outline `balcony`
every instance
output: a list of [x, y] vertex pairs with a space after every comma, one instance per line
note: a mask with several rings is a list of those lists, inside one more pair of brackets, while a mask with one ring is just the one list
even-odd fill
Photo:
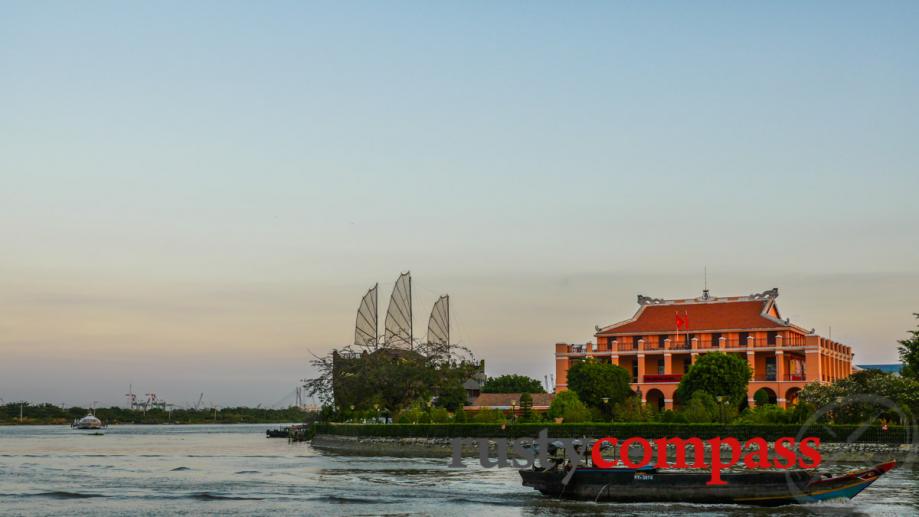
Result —
[[774, 382], [777, 380], [775, 374], [768, 374], [764, 375], [756, 375], [753, 377], [753, 381], [756, 382]]
[[670, 347], [670, 349], [675, 350], [689, 350], [691, 349], [691, 345], [690, 343], [680, 342], [671, 342]]
[[784, 381], [805, 381], [805, 376], [804, 372], [799, 374], [787, 374], [786, 373]]
[[683, 375], [681, 374], [645, 374], [643, 381], [645, 383], [676, 383], [680, 381]]

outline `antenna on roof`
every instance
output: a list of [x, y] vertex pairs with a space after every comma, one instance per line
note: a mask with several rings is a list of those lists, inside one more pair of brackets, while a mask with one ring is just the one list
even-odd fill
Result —
[[708, 265], [704, 266], [704, 286], [702, 298], [707, 301], [710, 297], [709, 291], [707, 285], [707, 266]]

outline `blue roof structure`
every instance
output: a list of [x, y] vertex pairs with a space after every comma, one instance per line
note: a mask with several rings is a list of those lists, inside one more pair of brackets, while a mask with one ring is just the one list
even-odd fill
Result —
[[878, 370], [887, 373], [900, 374], [903, 368], [902, 363], [894, 363], [892, 364], [885, 364], [863, 365], [856, 365], [860, 368], [864, 370]]

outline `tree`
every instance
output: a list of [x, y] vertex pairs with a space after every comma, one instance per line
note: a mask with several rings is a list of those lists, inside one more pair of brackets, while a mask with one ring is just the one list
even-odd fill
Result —
[[480, 390], [484, 393], [546, 393], [541, 383], [537, 380], [526, 376], [514, 374], [507, 374], [487, 379]]
[[703, 390], [698, 390], [693, 393], [685, 407], [681, 412], [687, 423], [710, 423], [719, 418], [720, 416], [715, 400], [710, 394]]
[[524, 420], [529, 420], [532, 415], [533, 399], [531, 394], [527, 392], [521, 393], [519, 404], [520, 402], [521, 415]]
[[563, 418], [563, 422], [585, 422], [590, 420], [590, 411], [578, 397], [576, 393], [570, 390], [566, 390], [557, 394], [553, 400], [548, 411], [549, 418]]
[[[624, 368], [608, 363], [599, 363], [592, 359], [579, 361], [572, 365], [568, 371], [567, 378], [568, 389], [576, 393], [581, 401], [589, 407], [600, 408], [605, 414], [609, 414], [612, 406], [621, 402], [631, 395], [631, 390], [629, 385], [630, 375]], [[604, 398], [608, 399], [605, 403]]]
[[614, 405], [612, 409], [612, 417], [619, 422], [645, 422], [651, 420], [652, 414], [650, 407], [642, 403], [638, 396], [634, 395], [630, 395], [620, 402]]
[[333, 406], [335, 417], [348, 413], [351, 417], [370, 411], [397, 414], [419, 400], [426, 404], [434, 400], [436, 405], [451, 411], [465, 404], [466, 395], [462, 384], [477, 372], [480, 366], [466, 349], [455, 345], [434, 347], [420, 344], [412, 351], [378, 345], [360, 347], [350, 346], [340, 350], [335, 350], [325, 357], [317, 357], [311, 362], [318, 372], [316, 377], [305, 381], [308, 395], [318, 397], [322, 402]]
[[[900, 360], [903, 364], [903, 369], [902, 374], [903, 376], [919, 380], [919, 325], [916, 330], [909, 331], [912, 337], [897, 342], [901, 345], [898, 348]], [[914, 313], [915, 318], [919, 318], [919, 313]]]
[[445, 408], [450, 411], [456, 411], [466, 405], [467, 399], [467, 393], [460, 378], [454, 378], [450, 381], [445, 381], [443, 386], [439, 388], [437, 396], [435, 400], [435, 406]]
[[747, 397], [747, 386], [752, 376], [752, 370], [746, 361], [733, 355], [712, 352], [702, 355], [682, 378], [676, 393], [678, 399], [682, 402], [688, 402], [696, 391], [702, 390], [715, 397], [722, 396], [727, 397], [731, 405], [736, 409]]
[[[810, 383], [801, 391], [799, 399], [814, 409], [832, 408], [824, 413], [822, 420], [831, 420], [837, 423], [848, 424], [856, 424], [869, 423], [880, 418], [889, 421], [903, 423], [919, 413], [919, 380], [886, 373], [876, 370], [863, 370], [829, 384]], [[887, 407], [886, 403], [875, 401], [874, 397], [880, 397], [894, 403], [897, 409]]]

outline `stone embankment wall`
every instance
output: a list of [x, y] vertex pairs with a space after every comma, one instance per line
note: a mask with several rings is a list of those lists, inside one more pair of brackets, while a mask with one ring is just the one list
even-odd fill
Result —
[[[311, 441], [312, 446], [322, 452], [345, 455], [410, 457], [449, 458], [452, 453], [452, 440], [448, 438], [415, 438], [359, 437], [324, 434], [317, 434]], [[833, 463], [878, 463], [892, 459], [902, 462], [914, 461], [919, 458], [919, 446], [907, 444], [837, 443], [822, 443], [819, 448], [824, 464]], [[464, 457], [473, 458], [479, 457], [479, 450], [472, 440], [486, 440], [484, 439], [466, 439], [462, 449]], [[488, 439], [491, 458], [496, 458], [496, 444], [494, 439]], [[675, 448], [671, 446], [668, 450], [668, 462], [675, 460]], [[630, 450], [630, 456], [640, 460], [639, 450]], [[724, 448], [721, 452], [725, 461], [729, 459], [729, 451]], [[706, 457], [710, 457], [710, 448], [706, 443]], [[510, 446], [508, 452], [509, 457], [514, 457]], [[691, 461], [692, 452], [688, 451], [688, 461]], [[770, 458], [775, 458], [774, 453], [770, 449]], [[657, 459], [656, 451], [651, 462]]]

